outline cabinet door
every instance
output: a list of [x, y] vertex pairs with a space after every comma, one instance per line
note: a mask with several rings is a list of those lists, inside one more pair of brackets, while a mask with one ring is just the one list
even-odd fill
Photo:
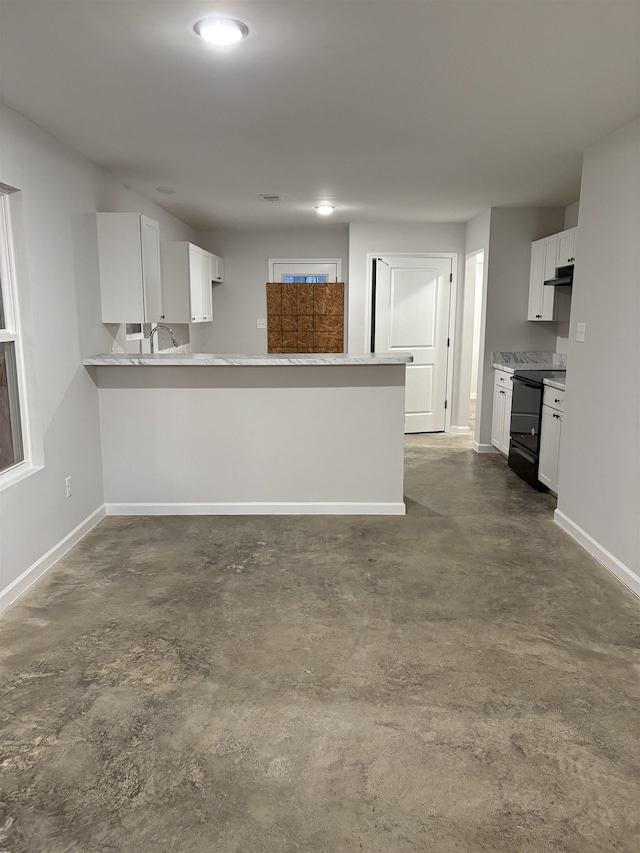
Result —
[[96, 214], [97, 222], [98, 252], [101, 298], [103, 323], [121, 324], [126, 323], [143, 323], [145, 319], [144, 309], [141, 244], [140, 218], [139, 214], [127, 213], [100, 212]]
[[211, 255], [211, 280], [214, 282], [219, 283], [224, 281], [224, 262], [222, 258], [216, 255]]
[[202, 284], [202, 251], [196, 246], [189, 244], [188, 248], [189, 260], [189, 285], [190, 307], [190, 322], [203, 322], [204, 310], [203, 298], [204, 292]]
[[202, 322], [211, 322], [213, 318], [212, 296], [211, 257], [210, 253], [202, 252], [201, 257], [201, 272], [200, 277], [202, 312]]
[[[544, 269], [543, 274], [543, 281], [553, 278], [555, 275], [557, 256], [558, 235], [552, 235], [545, 239]], [[541, 315], [540, 320], [554, 320], [554, 309], [555, 287], [551, 286], [545, 286], [543, 282], [542, 289]]]
[[538, 478], [543, 484], [553, 491], [557, 491], [557, 471], [560, 425], [560, 415], [549, 406], [543, 405], [542, 410]]
[[144, 311], [144, 318], [146, 322], [156, 322], [163, 318], [162, 303], [160, 257], [159, 224], [145, 216], [140, 216], [140, 233], [142, 264]]
[[556, 426], [557, 430], [556, 439], [555, 474], [554, 484], [552, 488], [556, 495], [559, 495], [560, 468], [560, 450], [562, 429], [563, 417], [563, 413], [558, 413], [558, 417], [556, 419]]
[[564, 231], [558, 235], [557, 260], [557, 266], [563, 266], [574, 263], [575, 257], [575, 227]]
[[532, 244], [529, 293], [528, 320], [539, 321], [550, 321], [554, 319], [554, 310], [555, 288], [551, 286], [545, 286], [544, 281], [554, 277], [557, 264], [558, 242], [558, 235], [552, 235]]
[[503, 438], [504, 422], [505, 406], [505, 393], [504, 389], [494, 386], [493, 409], [492, 423], [491, 442], [497, 449], [503, 452], [504, 441]]
[[542, 303], [543, 295], [542, 291], [544, 275], [545, 242], [544, 239], [532, 243], [529, 292], [528, 320], [538, 320], [542, 319]]

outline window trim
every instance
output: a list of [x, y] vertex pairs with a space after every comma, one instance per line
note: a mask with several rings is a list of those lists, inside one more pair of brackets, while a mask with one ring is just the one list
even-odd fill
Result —
[[23, 459], [0, 472], [0, 491], [14, 484], [35, 471], [41, 469], [43, 465], [34, 463], [33, 458], [32, 432], [30, 428], [30, 416], [23, 343], [23, 330], [21, 326], [20, 299], [17, 284], [15, 246], [10, 206], [10, 195], [18, 191], [0, 183], [0, 239], [2, 251], [0, 253], [0, 283], [5, 323], [4, 329], [0, 329], [0, 342], [14, 342], [17, 380], [17, 393], [19, 409]]
[[[319, 265], [336, 264], [336, 282], [345, 282], [342, 273], [342, 258], [268, 258], [268, 282], [275, 281], [275, 277], [274, 266], [278, 264], [289, 264], [295, 266], [302, 264], [313, 265]], [[304, 273], [300, 272], [296, 274], [302, 275]], [[308, 273], [312, 275], [315, 273]]]

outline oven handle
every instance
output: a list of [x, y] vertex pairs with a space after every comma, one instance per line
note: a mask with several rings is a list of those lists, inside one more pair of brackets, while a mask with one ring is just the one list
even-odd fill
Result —
[[513, 377], [513, 381], [516, 381], [528, 387], [535, 388], [540, 388], [542, 383], [538, 383], [525, 378], [514, 375]]

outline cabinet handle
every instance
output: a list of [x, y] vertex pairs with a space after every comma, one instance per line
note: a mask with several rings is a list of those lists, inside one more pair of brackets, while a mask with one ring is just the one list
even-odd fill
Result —
[[559, 404], [560, 402], [561, 404], [561, 400], [557, 398], [554, 398], [554, 402]]
[[542, 315], [541, 314], [537, 314], [536, 317], [536, 319], [541, 319]]
[[568, 259], [568, 262], [573, 262], [575, 261], [575, 257], [572, 257]]

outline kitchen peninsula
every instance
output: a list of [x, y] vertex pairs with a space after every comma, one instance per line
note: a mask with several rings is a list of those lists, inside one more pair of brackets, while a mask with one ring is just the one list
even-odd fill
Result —
[[405, 367], [413, 358], [403, 353], [362, 354], [226, 355], [164, 352], [155, 354], [105, 354], [85, 359], [98, 390], [107, 513], [117, 514], [404, 514], [403, 487]]

